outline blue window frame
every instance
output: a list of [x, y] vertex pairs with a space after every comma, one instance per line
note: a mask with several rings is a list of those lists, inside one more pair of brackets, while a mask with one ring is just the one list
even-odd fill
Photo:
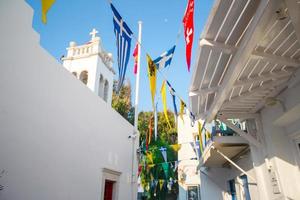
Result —
[[230, 180], [228, 181], [229, 187], [229, 191], [232, 198], [232, 200], [237, 200], [236, 196], [235, 181], [233, 178], [232, 180]]
[[242, 181], [244, 191], [245, 195], [245, 200], [251, 200], [250, 193], [248, 185], [248, 180], [246, 175], [244, 175], [240, 176], [240, 177]]

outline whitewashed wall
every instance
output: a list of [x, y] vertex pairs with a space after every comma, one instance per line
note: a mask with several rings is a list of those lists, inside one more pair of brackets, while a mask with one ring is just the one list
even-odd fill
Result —
[[201, 182], [201, 200], [219, 200], [223, 199], [223, 191], [226, 191], [226, 187], [222, 189], [221, 184], [218, 183], [220, 177], [222, 177], [224, 172], [222, 170], [222, 174], [218, 173], [213, 173], [213, 175], [210, 173], [206, 171], [206, 172], [200, 174]]
[[93, 93], [64, 68], [39, 45], [39, 36], [32, 28], [33, 11], [24, 0], [1, 0], [0, 5], [0, 23], [1, 27], [0, 50], [0, 171], [5, 170], [0, 179], [0, 184], [5, 187], [0, 192], [0, 200], [51, 200], [82, 199], [97, 200], [101, 198], [102, 169], [107, 168], [121, 172], [119, 192], [119, 199], [130, 199], [131, 187], [129, 181], [131, 170], [131, 142], [128, 138], [134, 128], [107, 104]]
[[[205, 174], [207, 175], [201, 174], [201, 183], [202, 199], [206, 200], [210, 199], [215, 200], [222, 199], [227, 200], [227, 197], [230, 197], [229, 199], [231, 199], [230, 195], [227, 193], [229, 190], [228, 180], [235, 179], [244, 174], [239, 170], [230, 164], [230, 168], [219, 168], [215, 167], [205, 169]], [[239, 160], [235, 160], [235, 163], [239, 166], [249, 174], [256, 179], [256, 175], [253, 166], [252, 159], [250, 153], [245, 153]], [[248, 180], [249, 186], [248, 184], [251, 200], [258, 200], [259, 198], [257, 185], [256, 181], [251, 180], [248, 176]], [[237, 195], [239, 195], [238, 183], [236, 187]]]
[[178, 166], [178, 176], [180, 180], [181, 173], [182, 175], [183, 173], [185, 178], [184, 181], [179, 182], [179, 200], [183, 200], [187, 199], [187, 187], [190, 186], [195, 185], [199, 185], [200, 183], [200, 177], [196, 172], [196, 171], [199, 161], [195, 160], [191, 160], [189, 159], [196, 158], [196, 154], [193, 149], [192, 145], [189, 143], [194, 141], [193, 133], [198, 131], [197, 130], [197, 123], [195, 127], [191, 127], [190, 125], [190, 121], [189, 116], [185, 114], [183, 117], [184, 121], [182, 121], [180, 117], [177, 118], [178, 122], [178, 143], [182, 145], [178, 153], [178, 159], [180, 162]]
[[[267, 156], [270, 161], [269, 163], [270, 167], [275, 173], [278, 180], [279, 186], [281, 193], [276, 195], [271, 193], [270, 195], [272, 199], [280, 198], [281, 199], [300, 199], [300, 162], [299, 164], [300, 155], [295, 144], [295, 140], [300, 138], [300, 111], [293, 114], [290, 111], [300, 106], [300, 84], [298, 83], [292, 86], [292, 85], [277, 97], [277, 99], [283, 102], [271, 107], [265, 107], [261, 112], [264, 135], [266, 142], [266, 146]], [[291, 83], [299, 81], [300, 77], [300, 71], [297, 72], [291, 81]], [[284, 114], [286, 117], [286, 123], [280, 125], [276, 123]], [[271, 176], [269, 180], [265, 180], [267, 184], [271, 185]]]

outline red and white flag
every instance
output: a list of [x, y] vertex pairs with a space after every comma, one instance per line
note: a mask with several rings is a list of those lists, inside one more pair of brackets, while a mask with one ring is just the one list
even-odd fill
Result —
[[134, 62], [134, 73], [136, 76], [137, 72], [137, 68], [138, 56], [138, 42], [135, 47], [133, 52]]
[[186, 59], [188, 67], [188, 71], [190, 71], [190, 67], [191, 57], [192, 47], [194, 31], [193, 14], [194, 16], [194, 0], [189, 0], [188, 3], [183, 19], [184, 30], [184, 34], [186, 43]]

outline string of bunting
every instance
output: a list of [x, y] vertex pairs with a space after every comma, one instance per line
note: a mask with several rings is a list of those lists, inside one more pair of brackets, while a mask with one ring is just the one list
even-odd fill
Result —
[[164, 162], [156, 163], [148, 164], [144, 164], [148, 166], [150, 165], [151, 166], [161, 165], [165, 163], [177, 163], [175, 162], [180, 163], [182, 161], [184, 161], [197, 160], [196, 156], [195, 158], [186, 159], [178, 160]]
[[[119, 82], [118, 89], [122, 86], [126, 70], [130, 52], [130, 48], [131, 38], [134, 38], [138, 44], [139, 44], [137, 39], [134, 34], [129, 28], [122, 18], [113, 5], [111, 1], [109, 1], [114, 15], [114, 30], [116, 35], [117, 41], [118, 56], [119, 78]], [[164, 77], [164, 81], [163, 86], [166, 82], [168, 86], [173, 99], [174, 111], [176, 115], [178, 114], [176, 106], [175, 97], [176, 95], [180, 100], [180, 115], [182, 119], [184, 107], [185, 109], [186, 105], [180, 96], [176, 94], [174, 89], [169, 82], [161, 72], [161, 70], [165, 68], [171, 64], [171, 61], [175, 51], [177, 40], [175, 44], [170, 49], [162, 54], [153, 61], [148, 53], [147, 55], [148, 67], [148, 73], [150, 84], [150, 89], [152, 98], [152, 102], [153, 110], [155, 110], [155, 106], [154, 99], [156, 92], [156, 70]], [[188, 68], [188, 71], [190, 71], [190, 63], [191, 51], [193, 39], [194, 27], [193, 23], [194, 5], [194, 0], [189, 0], [184, 16], [183, 21], [186, 45], [186, 56]], [[194, 114], [190, 112], [191, 118], [194, 124]], [[125, 45], [119, 46], [125, 42], [127, 44], [127, 48], [123, 49]], [[177, 39], [179, 38], [181, 32], [181, 28], [177, 35]], [[164, 105], [166, 98], [162, 98]], [[142, 45], [140, 43], [140, 47], [144, 49]], [[164, 92], [164, 87], [162, 87], [162, 92]], [[135, 60], [137, 55], [134, 53]], [[166, 109], [163, 110], [166, 112]], [[163, 107], [166, 108], [166, 106]]]
[[[204, 170], [200, 169], [200, 171], [199, 169], [200, 173], [204, 174], [206, 176], [211, 180], [214, 180], [209, 176], [208, 176], [206, 172]], [[173, 181], [180, 181], [180, 179], [174, 179], [172, 178]], [[219, 184], [217, 184], [214, 182], [217, 186]], [[162, 179], [160, 179], [160, 180], [164, 180]], [[159, 180], [159, 179], [158, 179], [158, 180]]]
[[[180, 109], [179, 116], [184, 122], [183, 117], [184, 109], [187, 107], [185, 102], [181, 98], [161, 71], [162, 70], [171, 65], [172, 58], [175, 52], [176, 44], [166, 51], [153, 61], [149, 54], [146, 54], [148, 66], [148, 74], [152, 105], [155, 115], [157, 114], [155, 100], [157, 71], [163, 78], [163, 80], [160, 93], [163, 106], [163, 110], [169, 129], [171, 126], [167, 112], [167, 99], [166, 90], [168, 85], [169, 92], [172, 97], [175, 115], [178, 116], [178, 113], [176, 103], [176, 96], [180, 101]], [[129, 28], [110, 1], [110, 3], [114, 16], [114, 29], [117, 41], [118, 58], [119, 80], [118, 90], [122, 86], [125, 75], [129, 57], [131, 40], [132, 37], [138, 42], [132, 31]], [[194, 6], [194, 0], [189, 0], [183, 19], [185, 41], [186, 43], [186, 59], [189, 72], [190, 70], [191, 51], [193, 42], [194, 26], [193, 22]], [[148, 152], [149, 148], [149, 143], [151, 142], [152, 132], [152, 118], [157, 119], [157, 115], [150, 118], [149, 125], [149, 134], [146, 138], [146, 157], [152, 164], [147, 165], [153, 167], [162, 164], [165, 172], [165, 166], [173, 162], [178, 163], [181, 161], [167, 161], [167, 147], [161, 147], [159, 148], [165, 162], [154, 164], [151, 152]], [[134, 71], [136, 71], [138, 54], [137, 45], [133, 55], [135, 59], [134, 66], [135, 64]], [[191, 126], [194, 126], [195, 120], [195, 115], [187, 109], [191, 120]], [[165, 180], [155, 180], [154, 185], [160, 184], [160, 189], [162, 189], [162, 184]], [[202, 137], [201, 133], [204, 128], [204, 125], [198, 135], [202, 142]], [[157, 136], [157, 127], [155, 127], [155, 139]], [[138, 45], [143, 48], [141, 44]], [[179, 38], [180, 30], [178, 36]]]
[[[168, 189], [171, 190], [172, 184], [176, 183], [177, 182], [181, 181], [181, 179], [171, 178], [169, 180], [161, 179], [157, 179], [151, 178], [151, 183], [141, 183], [141, 181], [138, 181], [138, 185], [143, 187], [143, 189], [149, 190], [151, 185], [153, 189], [154, 188], [155, 188], [154, 190], [156, 193], [156, 188], [159, 183], [159, 188], [161, 191], [163, 187], [166, 186], [167, 186]], [[204, 171], [200, 169], [199, 171], [217, 185], [219, 186], [219, 184], [215, 182], [213, 178], [212, 178]]]
[[[180, 28], [177, 35], [176, 43], [168, 50], [164, 52], [157, 58], [153, 60], [151, 58], [147, 53], [148, 71], [153, 110], [156, 111], [155, 101], [156, 89], [156, 79], [157, 71], [163, 78], [163, 80], [160, 92], [163, 107], [163, 111], [169, 128], [172, 128], [167, 114], [167, 97], [166, 93], [167, 87], [172, 98], [175, 115], [180, 117], [184, 122], [183, 116], [184, 110], [187, 107], [186, 104], [177, 93], [165, 76], [161, 71], [171, 65], [171, 62], [174, 55], [177, 43], [182, 29]], [[113, 18], [114, 32], [116, 37], [117, 51], [117, 59], [119, 78], [117, 89], [117, 93], [121, 88], [124, 81], [130, 54], [131, 46], [131, 39], [134, 38], [138, 45], [138, 40], [123, 19], [110, 0], [109, 1], [110, 6], [113, 13]], [[188, 0], [188, 3], [182, 22], [184, 26], [184, 34], [186, 45], [186, 59], [188, 71], [190, 71], [191, 52], [192, 48], [194, 29], [193, 14], [194, 16], [194, 0]], [[203, 130], [205, 130], [205, 138], [212, 137], [207, 134], [204, 121], [203, 127], [198, 121], [199, 137], [199, 141], [195, 140], [194, 149], [199, 149], [203, 154], [203, 146], [202, 137]], [[152, 158], [152, 164], [147, 165], [153, 167], [159, 165], [163, 165], [171, 163], [178, 163], [185, 160], [194, 160], [199, 158], [195, 158], [172, 161], [167, 161], [166, 147], [159, 147], [165, 162], [158, 163], [154, 163]], [[42, 21], [45, 25], [47, 22], [47, 13], [50, 8], [54, 4], [55, 0], [42, 0]], [[152, 120], [151, 116], [149, 126], [149, 139], [147, 136], [146, 149], [147, 149], [146, 156], [151, 154], [148, 145], [151, 141], [152, 130], [151, 126]], [[134, 63], [134, 73], [136, 73], [137, 67], [137, 53], [138, 51], [137, 44], [133, 54], [135, 60]], [[194, 126], [195, 122], [195, 115], [187, 109], [191, 122], [191, 126]], [[182, 144], [168, 145], [176, 151], [180, 150], [180, 146], [186, 143], [180, 143]], [[178, 113], [176, 102], [176, 96], [180, 101], [180, 112]], [[156, 186], [159, 182], [160, 190], [165, 180], [159, 180], [155, 180]], [[157, 132], [154, 137], [157, 138]], [[173, 182], [170, 179], [168, 183]], [[173, 181], [179, 181], [174, 179], [173, 179]], [[144, 47], [140, 44], [141, 48]], [[193, 144], [190, 141], [189, 144]], [[206, 143], [206, 138], [204, 142]]]
[[[200, 157], [203, 153], [204, 149], [205, 146], [209, 145], [211, 140], [210, 141], [210, 137], [205, 143], [205, 145], [201, 144], [201, 142], [200, 140], [192, 142], [186, 143], [184, 144], [188, 144], [191, 145], [193, 149], [197, 155], [198, 156]], [[166, 163], [167, 161], [167, 157], [163, 149], [161, 148], [159, 149], [155, 149], [146, 151], [143, 155], [145, 155], [151, 163], [155, 163], [153, 161], [153, 152], [159, 150], [160, 150], [163, 157]]]
[[[157, 148], [164, 147], [169, 147], [175, 151], [178, 151], [181, 147], [181, 146], [186, 144], [190, 144], [193, 142], [183, 142], [179, 144], [175, 144], [160, 146], [156, 148], [155, 147], [151, 149], [146, 150], [149, 152], [154, 151], [159, 149]], [[210, 135], [212, 134], [208, 132], [207, 134], [210, 134], [208, 137], [208, 138], [212, 137]], [[204, 128], [203, 130], [205, 130]]]

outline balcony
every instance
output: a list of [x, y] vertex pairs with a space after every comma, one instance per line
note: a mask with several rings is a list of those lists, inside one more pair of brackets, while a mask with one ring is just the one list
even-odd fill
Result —
[[249, 145], [247, 141], [243, 138], [238, 135], [233, 131], [230, 129], [226, 129], [228, 130], [222, 130], [222, 132], [217, 134], [210, 139], [209, 141], [205, 142], [206, 144], [205, 148], [200, 160], [200, 165], [206, 167], [224, 167], [224, 166], [228, 161], [221, 155], [216, 151], [216, 149], [223, 153], [223, 154], [229, 158], [229, 159], [234, 160], [243, 154], [249, 147]]

